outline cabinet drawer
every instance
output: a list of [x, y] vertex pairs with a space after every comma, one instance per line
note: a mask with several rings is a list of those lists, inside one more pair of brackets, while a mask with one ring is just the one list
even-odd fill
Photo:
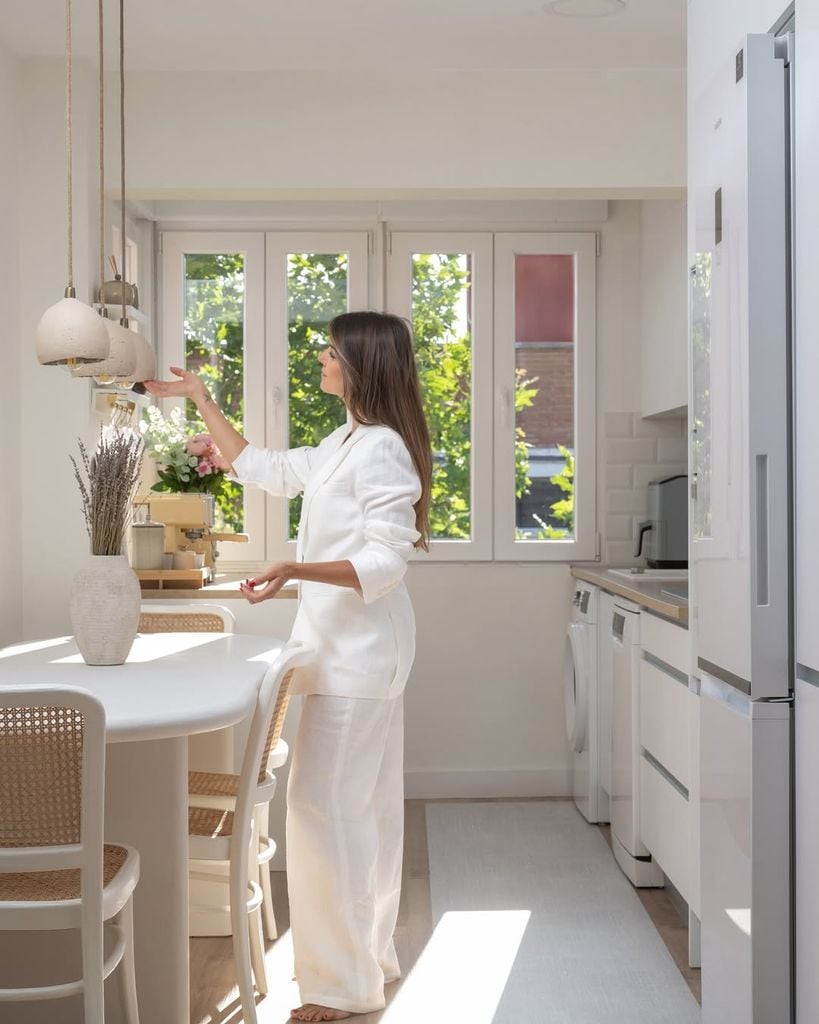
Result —
[[689, 693], [687, 685], [652, 662], [640, 659], [640, 690], [639, 743], [641, 748], [645, 748], [672, 775], [686, 788], [690, 788]]
[[689, 635], [688, 630], [644, 611], [641, 613], [640, 636], [642, 649], [688, 677], [690, 670]]
[[687, 902], [691, 902], [690, 843], [689, 834], [689, 801], [641, 754], [640, 763], [640, 837], [662, 869]]

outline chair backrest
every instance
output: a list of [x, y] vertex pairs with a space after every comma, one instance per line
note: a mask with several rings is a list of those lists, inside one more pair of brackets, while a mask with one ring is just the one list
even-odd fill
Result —
[[235, 628], [235, 618], [232, 612], [226, 607], [216, 604], [201, 602], [166, 604], [150, 602], [141, 605], [138, 630], [142, 633], [171, 632], [216, 632], [233, 633]]
[[83, 949], [94, 931], [102, 948], [103, 823], [105, 755], [105, 713], [102, 703], [86, 689], [39, 686], [0, 689], [0, 873], [46, 871], [79, 868], [82, 899]]
[[243, 758], [234, 821], [234, 835], [248, 835], [254, 808], [257, 801], [257, 789], [267, 780], [267, 763], [270, 750], [280, 736], [289, 700], [289, 686], [293, 671], [311, 660], [313, 652], [306, 644], [291, 640], [285, 647], [277, 659], [270, 665], [261, 684]]

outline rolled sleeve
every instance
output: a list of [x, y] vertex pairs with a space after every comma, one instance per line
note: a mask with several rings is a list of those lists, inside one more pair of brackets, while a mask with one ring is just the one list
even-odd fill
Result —
[[311, 470], [312, 460], [317, 449], [308, 447], [277, 451], [257, 448], [249, 443], [233, 461], [234, 473], [229, 474], [229, 478], [243, 484], [255, 484], [274, 495], [292, 498], [303, 491]]
[[415, 525], [415, 504], [421, 496], [421, 485], [407, 450], [399, 438], [381, 444], [358, 472], [355, 487], [357, 495], [362, 502], [364, 519], [363, 530], [365, 542], [362, 548], [349, 559], [355, 569], [364, 601], [369, 604], [386, 594], [399, 584], [406, 572], [408, 560], [420, 535]]

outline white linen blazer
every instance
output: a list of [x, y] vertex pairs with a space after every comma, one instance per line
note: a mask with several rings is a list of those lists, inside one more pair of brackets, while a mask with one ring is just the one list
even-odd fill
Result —
[[318, 446], [276, 451], [247, 446], [233, 462], [237, 481], [259, 485], [271, 494], [289, 497], [304, 493], [296, 550], [298, 562], [350, 560], [358, 576], [361, 590], [300, 580], [298, 609], [291, 637], [309, 643], [318, 654], [311, 664], [295, 670], [290, 692], [381, 699], [395, 698], [403, 691], [415, 654], [415, 618], [403, 577], [418, 536], [413, 505], [421, 496], [421, 485], [403, 438], [390, 427], [361, 425], [351, 434], [347, 423], [323, 439]]

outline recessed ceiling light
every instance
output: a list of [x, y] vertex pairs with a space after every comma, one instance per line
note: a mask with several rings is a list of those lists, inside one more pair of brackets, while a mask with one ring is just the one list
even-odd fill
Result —
[[541, 6], [546, 13], [567, 17], [580, 18], [599, 18], [612, 16], [620, 13], [626, 9], [626, 0], [551, 0]]

